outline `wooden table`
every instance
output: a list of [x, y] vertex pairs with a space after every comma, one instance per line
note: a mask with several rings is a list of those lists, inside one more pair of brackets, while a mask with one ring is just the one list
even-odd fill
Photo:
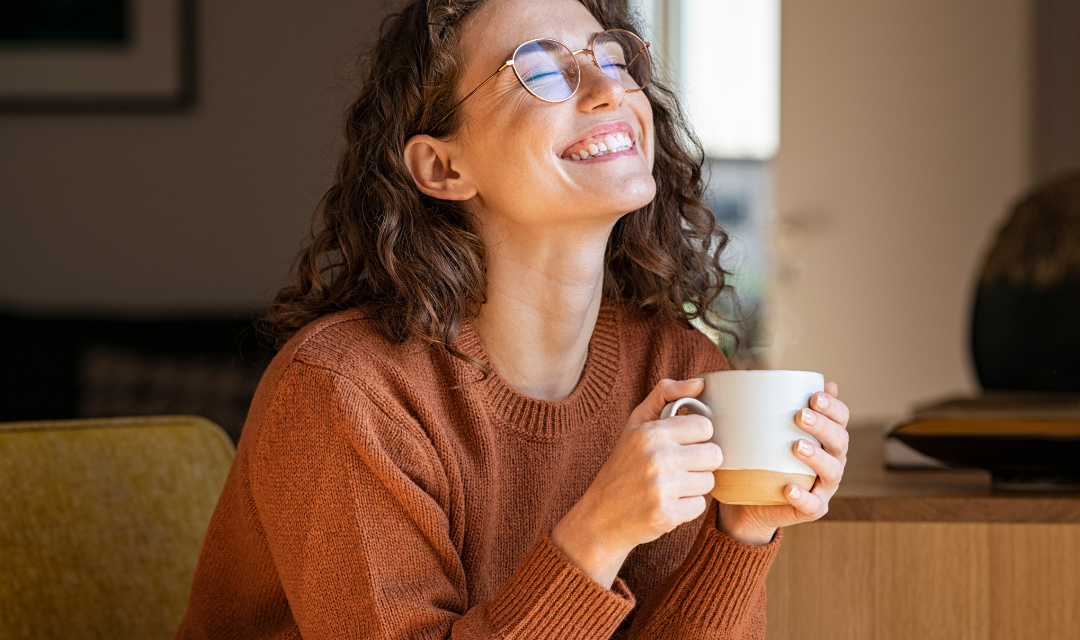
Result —
[[777, 640], [904, 639], [1080, 639], [1080, 494], [1029, 494], [993, 492], [988, 473], [976, 470], [886, 471], [883, 466], [883, 433], [880, 427], [852, 428], [849, 460], [844, 479], [827, 515], [822, 521], [785, 529], [783, 546], [768, 579], [768, 638]]

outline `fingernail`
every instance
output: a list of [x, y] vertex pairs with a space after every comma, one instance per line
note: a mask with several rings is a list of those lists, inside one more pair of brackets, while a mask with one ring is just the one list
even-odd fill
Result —
[[829, 404], [828, 396], [824, 393], [819, 393], [817, 396], [817, 405], [819, 409], [825, 409]]
[[811, 445], [808, 441], [804, 440], [800, 440], [797, 447], [799, 452], [800, 453], [805, 456], [810, 456], [813, 450]]
[[816, 423], [816, 416], [814, 412], [808, 409], [802, 409], [801, 416], [802, 422], [807, 425], [812, 425]]
[[798, 499], [801, 494], [801, 489], [797, 486], [792, 486], [789, 492], [789, 496], [793, 499]]

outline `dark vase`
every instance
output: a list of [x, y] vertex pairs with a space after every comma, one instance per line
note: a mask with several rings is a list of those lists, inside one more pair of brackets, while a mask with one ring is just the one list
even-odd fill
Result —
[[1041, 290], [1002, 281], [993, 284], [979, 287], [974, 304], [971, 339], [975, 368], [982, 387], [989, 390], [1080, 392], [1080, 285], [1057, 286]]
[[1080, 173], [1074, 173], [1040, 185], [1016, 203], [997, 235], [985, 262], [977, 289], [972, 318], [971, 345], [975, 368], [983, 389], [989, 390], [1060, 392], [1080, 392]]

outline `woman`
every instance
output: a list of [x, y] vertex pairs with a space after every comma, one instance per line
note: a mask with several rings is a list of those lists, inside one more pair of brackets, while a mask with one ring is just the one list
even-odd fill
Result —
[[820, 518], [837, 486], [845, 462], [847, 411], [831, 382], [798, 422], [824, 444], [796, 451], [820, 475], [812, 492], [791, 490], [789, 507], [746, 507], [710, 504], [711, 473], [723, 460], [707, 420], [693, 415], [658, 419], [666, 402], [702, 391], [697, 374], [728, 367], [720, 351], [688, 323], [711, 308], [726, 286], [712, 247], [727, 240], [700, 202], [700, 149], [693, 155], [670, 94], [651, 81], [647, 49], [629, 32], [633, 28], [618, 0], [419, 0], [384, 23], [366, 81], [347, 118], [347, 143], [334, 184], [320, 207], [320, 227], [300, 262], [297, 284], [280, 292], [272, 318], [281, 335], [292, 335], [267, 371], [254, 400], [228, 481], [210, 528], [179, 637], [434, 638], [665, 638], [764, 637], [765, 575], [780, 543], [779, 527]]

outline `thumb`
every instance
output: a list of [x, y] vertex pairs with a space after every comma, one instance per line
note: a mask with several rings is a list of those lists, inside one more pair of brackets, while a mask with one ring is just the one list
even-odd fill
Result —
[[667, 379], [660, 380], [649, 395], [631, 413], [628, 424], [633, 425], [658, 420], [665, 406], [669, 403], [682, 398], [689, 397], [696, 398], [704, 388], [704, 380], [700, 378], [691, 378], [693, 379], [679, 381]]

